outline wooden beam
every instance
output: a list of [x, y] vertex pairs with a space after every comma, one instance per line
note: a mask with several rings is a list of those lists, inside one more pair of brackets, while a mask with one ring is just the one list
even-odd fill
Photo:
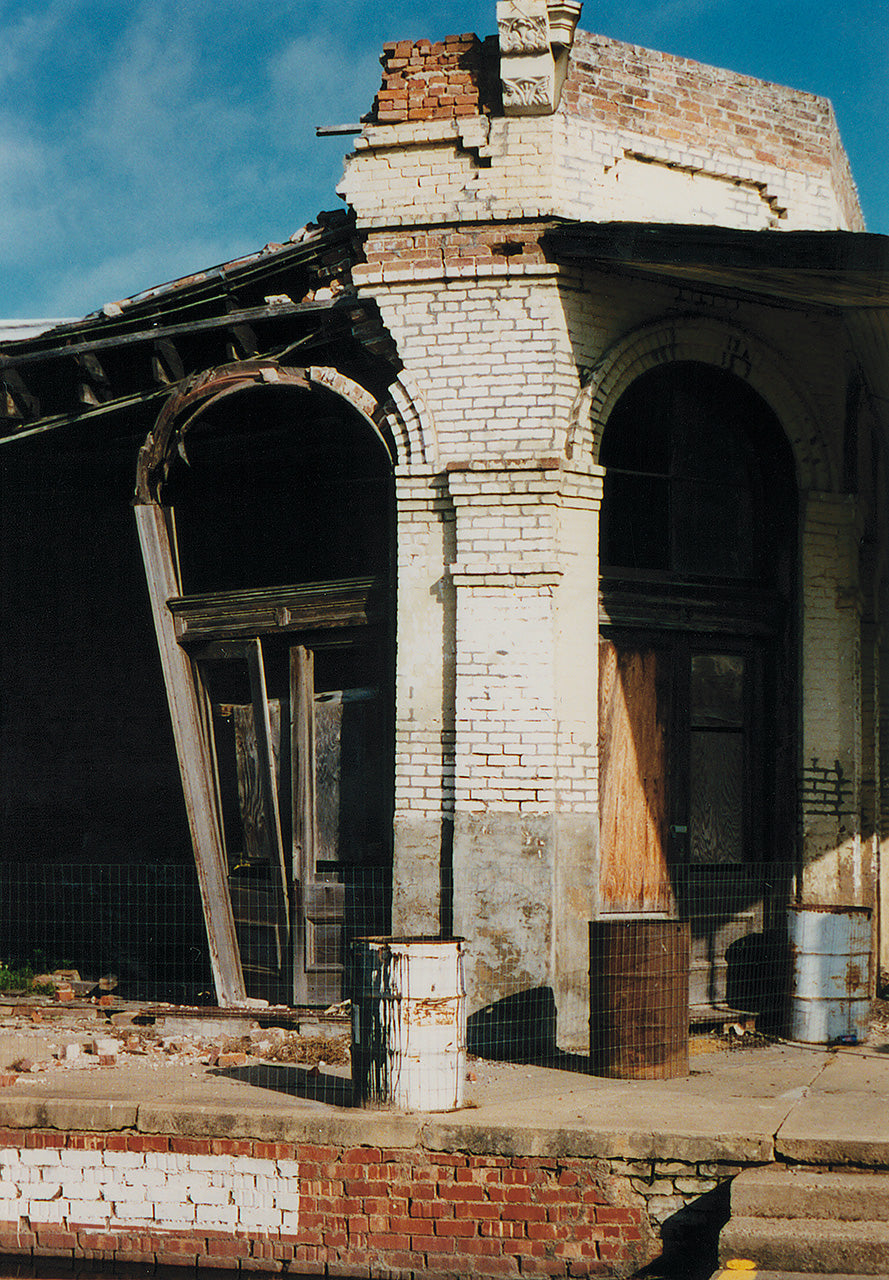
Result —
[[261, 640], [254, 637], [246, 651], [248, 671], [253, 705], [254, 722], [260, 777], [260, 788], [265, 804], [266, 812], [271, 821], [271, 837], [274, 844], [288, 938], [290, 934], [290, 875], [285, 861], [270, 715]]
[[185, 372], [182, 360], [172, 340], [168, 339], [160, 339], [155, 342], [151, 361], [152, 375], [156, 383], [165, 386], [170, 386], [176, 384], [184, 378]]
[[250, 358], [256, 355], [258, 351], [258, 345], [255, 331], [249, 324], [233, 325], [229, 331], [229, 340], [226, 347], [230, 360], [237, 361]]
[[295, 317], [310, 317], [316, 314], [321, 318], [329, 313], [345, 312], [347, 320], [353, 318], [350, 313], [365, 311], [374, 305], [368, 301], [348, 295], [326, 300], [294, 303], [274, 306], [266, 305], [211, 317], [127, 332], [71, 344], [17, 352], [15, 356], [16, 366], [53, 361], [90, 351], [115, 349], [143, 342], [155, 343], [158, 339], [221, 330], [230, 330], [236, 325]]
[[5, 418], [13, 421], [32, 420], [40, 417], [40, 403], [38, 398], [31, 393], [16, 369], [0, 366], [0, 387], [3, 391], [0, 395], [0, 418]]
[[297, 645], [290, 649], [290, 677], [292, 798], [292, 872], [299, 896], [300, 907], [297, 911], [293, 936], [293, 999], [295, 1004], [307, 1003], [308, 997], [304, 903], [308, 884], [315, 874], [317, 820], [316, 811], [314, 716], [314, 653], [306, 647]]
[[169, 705], [200, 887], [217, 999], [220, 1006], [245, 1002], [246, 994], [228, 884], [228, 871], [215, 788], [213, 757], [204, 728], [194, 669], [176, 640], [173, 619], [165, 604], [178, 591], [164, 509], [154, 504], [141, 504], [134, 507]]

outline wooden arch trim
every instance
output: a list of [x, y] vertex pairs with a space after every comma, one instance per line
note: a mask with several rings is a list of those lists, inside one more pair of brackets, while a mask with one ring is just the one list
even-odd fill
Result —
[[171, 452], [178, 448], [182, 437], [191, 424], [211, 405], [234, 394], [262, 386], [287, 386], [309, 391], [310, 385], [304, 370], [284, 368], [271, 361], [247, 361], [218, 366], [189, 377], [174, 390], [165, 403], [151, 432], [140, 450], [137, 468], [136, 502], [142, 504], [159, 502], [159, 489], [169, 472]]
[[[184, 453], [184, 438], [190, 427], [208, 408], [231, 396], [264, 387], [284, 387], [299, 391], [330, 393], [349, 405], [377, 436], [392, 462], [392, 450], [379, 426], [380, 406], [372, 395], [337, 370], [321, 367], [306, 369], [282, 367], [272, 360], [258, 359], [217, 366], [185, 379], [171, 392], [138, 456], [135, 513], [175, 741], [200, 889], [214, 982], [219, 1005], [241, 1005], [246, 999], [244, 978], [227, 879], [227, 864], [215, 775], [214, 754], [206, 693], [189, 656], [179, 642], [169, 601], [182, 593], [168, 512], [163, 506], [161, 491], [175, 457]], [[287, 904], [286, 872], [282, 851], [282, 893]]]
[[323, 368], [289, 368], [271, 360], [251, 360], [218, 366], [189, 377], [174, 390], [165, 403], [151, 432], [140, 450], [137, 468], [136, 504], [160, 503], [160, 490], [168, 475], [173, 456], [182, 449], [183, 438], [196, 419], [213, 405], [231, 396], [255, 389], [284, 387], [306, 392], [321, 389], [338, 397], [362, 418], [378, 439], [392, 463], [392, 448], [378, 425], [379, 405], [370, 393], [336, 370]]

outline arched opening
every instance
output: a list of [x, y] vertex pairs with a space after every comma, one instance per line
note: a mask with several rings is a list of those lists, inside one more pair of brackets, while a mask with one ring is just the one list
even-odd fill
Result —
[[791, 861], [795, 842], [794, 594], [797, 506], [793, 455], [773, 411], [748, 384], [724, 370], [691, 361], [662, 364], [640, 376], [620, 398], [605, 427], [599, 457], [605, 473], [600, 529], [600, 899], [605, 911], [678, 911], [693, 918], [700, 972], [692, 1003], [720, 1004], [733, 992], [725, 952], [740, 935], [739, 913], [747, 912], [747, 926], [765, 929], [767, 909], [759, 889], [762, 867]]
[[[350, 933], [386, 932], [392, 855], [394, 499], [391, 453], [383, 437], [341, 397], [294, 378], [293, 385], [243, 379], [233, 367], [208, 380], [207, 395], [181, 415], [153, 456], [153, 466], [140, 471], [140, 491], [153, 493], [163, 514], [154, 559], [174, 591], [164, 590], [159, 637], [170, 614], [172, 644], [186, 663], [167, 653], [167, 686], [189, 698], [196, 710], [192, 741], [179, 741], [185, 787], [192, 809], [213, 808], [210, 837], [194, 836], [199, 869], [212, 853], [222, 870], [216, 891], [205, 889], [205, 915], [231, 910], [246, 994], [279, 1002], [329, 1006], [341, 999], [344, 958]], [[191, 772], [196, 756], [204, 760], [202, 779]]]

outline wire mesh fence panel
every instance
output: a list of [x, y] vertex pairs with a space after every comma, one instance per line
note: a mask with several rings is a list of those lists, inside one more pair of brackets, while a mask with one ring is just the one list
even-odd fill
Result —
[[[0, 962], [13, 970], [29, 969], [36, 974], [63, 969], [76, 969], [85, 983], [114, 977], [114, 991], [121, 999], [203, 1005], [216, 1003], [199, 887], [193, 865], [33, 863], [23, 864], [0, 863]], [[245, 889], [244, 880], [231, 877], [232, 902], [247, 994], [275, 1004], [293, 1005], [296, 967], [313, 967], [330, 977], [325, 989], [344, 999], [341, 980], [351, 938], [389, 932], [391, 917], [391, 875], [386, 867], [346, 867], [337, 875], [334, 896], [339, 908], [331, 919], [302, 920], [300, 892], [295, 889], [289, 921], [281, 912], [278, 897], [265, 891], [261, 878]]]
[[[585, 1069], [580, 1059], [587, 1054], [586, 1069], [638, 1078], [679, 1073], [687, 1068], [687, 1045], [690, 1029], [716, 1028], [741, 1021], [745, 1028], [776, 1035], [784, 1030], [790, 979], [785, 915], [795, 893], [796, 867], [789, 863], [696, 863], [670, 867], [671, 912], [604, 915], [591, 923], [589, 969], [560, 975], [557, 982], [523, 980], [519, 964], [514, 983], [503, 966], [495, 967], [470, 943], [466, 957], [470, 991], [468, 1045], [471, 1054], [492, 1059], [531, 1062], [556, 1062]], [[565, 1049], [559, 1021], [558, 989], [590, 992], [590, 1041], [584, 1054]], [[514, 867], [511, 884], [478, 888], [479, 895], [507, 894], [526, 908], [538, 886], [539, 868], [529, 870], [528, 883], [516, 884]], [[521, 936], [522, 922], [517, 918], [517, 936]]]
[[127, 998], [185, 1003], [210, 1003], [213, 999], [211, 973], [195, 868], [187, 865], [144, 865], [33, 863], [22, 865], [0, 864], [0, 960], [14, 967], [28, 966], [37, 973], [64, 968], [77, 970], [85, 981], [115, 977], [117, 993]]
[[689, 997], [692, 1021], [705, 1022], [709, 1012], [724, 1010], [756, 1016], [759, 1030], [777, 1032], [783, 1019], [790, 980], [786, 924], [787, 908], [792, 900], [796, 882], [794, 865], [789, 863], [740, 864], [688, 864], [674, 869], [674, 889], [679, 917], [689, 922], [691, 941]]
[[[638, 940], [617, 945], [605, 926], [627, 923], [629, 917], [602, 917], [593, 924], [588, 968], [553, 978], [547, 967], [549, 954], [539, 867], [529, 869], [528, 883], [474, 885], [476, 903], [491, 902], [491, 930], [467, 941], [468, 1050], [477, 1056], [516, 1061], [568, 1061], [560, 1030], [560, 990], [589, 1001], [593, 1065], [622, 1062], [621, 1034], [639, 1071], [656, 1070], [655, 1058], [675, 1058], [689, 1027], [739, 1016], [766, 1033], [782, 1031], [790, 978], [785, 912], [794, 898], [795, 872], [792, 864], [763, 864], [687, 864], [670, 870], [675, 912], [650, 917], [665, 925], [683, 924], [688, 940], [687, 961], [674, 954], [665, 968], [658, 959], [666, 953]], [[0, 864], [0, 961], [11, 967], [29, 966], [36, 973], [62, 968], [77, 969], [86, 982], [114, 976], [120, 998], [188, 1004], [216, 1003], [195, 868], [189, 865], [98, 865], [67, 863]], [[324, 999], [306, 1002], [321, 1007], [349, 999], [345, 968], [354, 939], [389, 935], [392, 925], [392, 871], [384, 866], [342, 866], [335, 875], [294, 891], [288, 919], [262, 884], [231, 877], [232, 899], [248, 994], [286, 1007], [297, 1003], [297, 972], [313, 973]], [[540, 964], [493, 964], [487, 951], [496, 925], [506, 956], [517, 937]], [[570, 1050], [575, 1057], [588, 1055], [589, 1042], [575, 1034]]]

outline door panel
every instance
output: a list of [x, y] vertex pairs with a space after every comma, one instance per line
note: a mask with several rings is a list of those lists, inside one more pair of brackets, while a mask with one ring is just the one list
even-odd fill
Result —
[[700, 863], [738, 863], [744, 861], [744, 742], [742, 733], [720, 734], [707, 731], [691, 730], [689, 746], [688, 843], [690, 861]]
[[229, 867], [229, 884], [248, 994], [277, 1002], [328, 1006], [342, 1000], [346, 934], [386, 932], [382, 894], [375, 900], [368, 886], [383, 887], [378, 870], [387, 854], [385, 697], [379, 685], [317, 689], [316, 684], [376, 674], [372, 653], [320, 645], [315, 650], [287, 639], [262, 638], [227, 644], [202, 660], [202, 673], [212, 708], [217, 777]]
[[[271, 788], [266, 765], [258, 744], [254, 709], [252, 704], [232, 706], [231, 711], [233, 721], [239, 807], [243, 832], [243, 856], [248, 861], [275, 862], [278, 856], [277, 834], [273, 827], [273, 817], [269, 800]], [[270, 752], [274, 767], [274, 782], [276, 790], [280, 771], [280, 731], [281, 711], [280, 700], [275, 700], [269, 707]]]
[[604, 911], [661, 911], [670, 909], [672, 899], [667, 858], [668, 838], [669, 681], [665, 677], [670, 654], [662, 649], [603, 640], [600, 645], [599, 713], [600, 809], [600, 888]]
[[315, 834], [313, 851], [303, 858], [303, 893], [304, 939], [302, 987], [307, 1004], [331, 1004], [342, 1000], [346, 930], [374, 933], [373, 901], [366, 903], [354, 893], [350, 897], [365, 914], [365, 922], [347, 918], [347, 889], [356, 869], [372, 864], [380, 842], [380, 772], [381, 693], [373, 687], [316, 691], [311, 702], [311, 735], [314, 746], [314, 776]]

